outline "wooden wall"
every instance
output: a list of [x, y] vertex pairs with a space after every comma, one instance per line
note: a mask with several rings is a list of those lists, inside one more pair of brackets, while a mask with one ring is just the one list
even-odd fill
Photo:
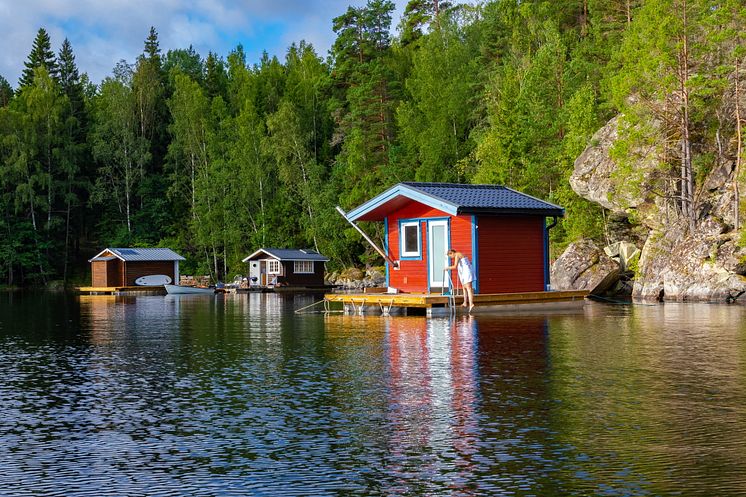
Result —
[[478, 265], [479, 293], [492, 293], [534, 292], [545, 290], [544, 274], [544, 218], [540, 216], [479, 216], [478, 221]]
[[173, 281], [175, 277], [174, 270], [174, 261], [144, 261], [140, 262], [132, 261], [124, 263], [125, 269], [124, 279], [125, 283], [124, 286], [134, 286], [136, 279], [142, 276], [153, 275], [159, 275], [161, 274], [170, 276]]
[[[538, 216], [478, 216], [477, 221], [477, 237], [478, 241], [476, 266], [479, 294], [545, 291], [544, 217]], [[472, 248], [472, 215], [450, 216], [444, 212], [413, 201], [388, 217], [388, 255], [395, 260], [399, 260], [400, 269], [389, 268], [389, 285], [401, 291], [415, 293], [428, 292], [427, 219], [450, 218], [450, 247], [461, 252], [475, 264]], [[420, 220], [421, 249], [422, 257], [414, 260], [400, 260], [400, 255], [399, 220]], [[458, 274], [454, 270], [451, 277], [455, 283]]]
[[91, 261], [92, 285], [94, 287], [108, 287], [107, 270], [107, 266], [106, 261]]
[[278, 278], [278, 282], [282, 286], [318, 287], [324, 286], [325, 268], [324, 262], [314, 261], [314, 273], [302, 274], [294, 274], [294, 261], [281, 261], [281, 274]]
[[122, 278], [121, 273], [122, 269], [122, 262], [118, 259], [114, 259], [109, 261], [94, 261], [91, 263], [92, 277], [92, 287], [109, 287], [122, 286], [121, 282]]
[[[126, 262], [116, 258], [109, 261], [94, 261], [91, 263], [92, 277], [92, 287], [99, 287], [134, 286], [136, 279], [142, 276], [163, 274], [169, 276], [175, 281], [174, 261], [146, 261], [138, 262], [134, 261]], [[112, 252], [106, 251], [100, 257], [112, 256]]]
[[[398, 270], [389, 267], [389, 286], [393, 287], [405, 292], [418, 293], [428, 292], [427, 219], [449, 218], [450, 247], [461, 252], [472, 260], [472, 215], [452, 216], [442, 211], [413, 201], [388, 217], [388, 254], [394, 260], [400, 261]], [[400, 255], [399, 221], [418, 219], [420, 223], [421, 249], [422, 257], [417, 260], [400, 260]], [[451, 278], [457, 278], [455, 270]]]

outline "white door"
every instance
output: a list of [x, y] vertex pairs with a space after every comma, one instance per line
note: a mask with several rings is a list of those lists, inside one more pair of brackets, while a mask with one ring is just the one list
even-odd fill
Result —
[[445, 285], [444, 270], [447, 265], [447, 259], [446, 252], [449, 247], [448, 220], [428, 221], [428, 260], [429, 286], [432, 288], [443, 288]]
[[260, 261], [256, 260], [250, 260], [249, 263], [249, 278], [251, 286], [256, 286], [261, 284], [261, 278]]

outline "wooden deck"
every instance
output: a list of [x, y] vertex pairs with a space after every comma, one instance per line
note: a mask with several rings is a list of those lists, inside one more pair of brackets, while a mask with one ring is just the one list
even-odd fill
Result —
[[[456, 312], [462, 312], [463, 296], [459, 295], [454, 297], [438, 294], [408, 294], [368, 293], [344, 294], [325, 294], [325, 301], [343, 303], [345, 313], [352, 314], [381, 313], [385, 314], [397, 312], [406, 314], [406, 309], [424, 309], [427, 315], [444, 314], [450, 312], [450, 306], [455, 306]], [[545, 310], [575, 308], [582, 306], [589, 291], [553, 291], [549, 292], [537, 292], [490, 294], [477, 294], [474, 299], [475, 307], [471, 313]]]
[[79, 287], [78, 290], [80, 294], [95, 295], [165, 295], [166, 293], [165, 287], [161, 286], [119, 286], [117, 287]]

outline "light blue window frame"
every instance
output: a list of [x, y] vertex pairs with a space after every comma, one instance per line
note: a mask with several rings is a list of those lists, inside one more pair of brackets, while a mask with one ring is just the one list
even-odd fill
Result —
[[[422, 234], [421, 219], [400, 219], [398, 223], [399, 231], [399, 255], [400, 260], [422, 260], [423, 256], [422, 251]], [[409, 253], [405, 254], [404, 247], [405, 247], [404, 232], [404, 226], [410, 226], [414, 224], [417, 228], [417, 254]]]

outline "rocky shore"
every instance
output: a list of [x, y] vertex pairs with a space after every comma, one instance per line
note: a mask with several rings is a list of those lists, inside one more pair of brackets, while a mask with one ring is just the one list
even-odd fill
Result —
[[363, 269], [352, 267], [338, 271], [327, 273], [325, 282], [329, 285], [334, 285], [342, 289], [357, 290], [368, 288], [385, 286], [386, 280], [384, 267], [370, 267]]
[[573, 244], [553, 263], [551, 279], [553, 289], [587, 289], [596, 294], [627, 295], [637, 301], [689, 301], [734, 302], [746, 292], [746, 252], [741, 241], [741, 231], [735, 229], [734, 208], [734, 162], [723, 162], [713, 167], [701, 182], [695, 196], [696, 221], [693, 229], [681, 221], [664, 197], [654, 194], [658, 159], [655, 149], [631, 151], [635, 156], [643, 158], [635, 166], [637, 188], [622, 188], [617, 165], [611, 155], [611, 149], [619, 134], [620, 118], [616, 117], [595, 134], [589, 147], [576, 159], [570, 183], [575, 193], [608, 209], [607, 248], [619, 243], [639, 249], [639, 255], [631, 260], [623, 261], [591, 240], [581, 240]]

